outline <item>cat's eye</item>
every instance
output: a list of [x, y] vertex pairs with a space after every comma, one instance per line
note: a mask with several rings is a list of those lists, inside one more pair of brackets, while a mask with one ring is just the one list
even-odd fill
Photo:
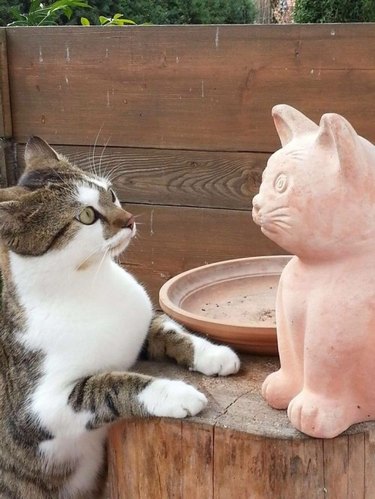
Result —
[[280, 193], [284, 192], [287, 188], [288, 184], [288, 180], [286, 175], [284, 174], [280, 174], [276, 179], [274, 185], [276, 190]]
[[117, 200], [117, 199], [116, 195], [112, 189], [110, 189], [111, 197], [112, 197], [112, 201], [114, 204]]
[[87, 225], [91, 225], [96, 222], [99, 217], [96, 211], [93, 207], [89, 206], [85, 207], [77, 217], [78, 220], [83, 224]]

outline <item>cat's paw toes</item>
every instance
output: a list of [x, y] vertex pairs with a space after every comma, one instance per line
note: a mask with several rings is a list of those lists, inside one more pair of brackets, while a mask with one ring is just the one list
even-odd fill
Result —
[[195, 349], [193, 370], [198, 371], [208, 376], [216, 375], [225, 376], [232, 374], [237, 373], [240, 367], [240, 360], [236, 353], [227, 346], [216, 345], [206, 342], [206, 344], [202, 345]]
[[347, 428], [356, 421], [348, 421], [344, 408], [334, 400], [329, 400], [324, 397], [302, 391], [291, 401], [288, 407], [288, 416], [293, 426], [302, 432], [310, 436], [318, 438], [332, 438], [338, 435], [347, 429]]
[[268, 376], [263, 383], [262, 388], [262, 395], [269, 405], [276, 409], [286, 409], [289, 403], [298, 392], [299, 390], [295, 383], [291, 382], [285, 374], [280, 370], [273, 373]]
[[194, 387], [178, 380], [156, 379], [149, 384], [138, 396], [139, 400], [150, 415], [162, 417], [183, 418], [187, 416], [193, 416], [199, 413], [207, 404], [207, 399], [204, 394], [195, 389]]

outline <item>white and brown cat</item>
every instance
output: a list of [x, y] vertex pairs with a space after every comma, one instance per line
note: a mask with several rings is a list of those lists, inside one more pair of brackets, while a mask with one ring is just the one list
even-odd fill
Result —
[[105, 469], [105, 439], [108, 425], [122, 417], [164, 416], [179, 418], [196, 414], [206, 406], [207, 398], [193, 387], [181, 381], [154, 378], [129, 372], [143, 348], [154, 359], [172, 359], [187, 368], [209, 375], [228, 375], [239, 370], [239, 358], [229, 347], [214, 345], [185, 331], [181, 326], [165, 316], [156, 317], [146, 290], [113, 259], [124, 251], [136, 231], [134, 217], [123, 208], [107, 180], [82, 171], [58, 154], [40, 138], [34, 137], [27, 144], [25, 154], [26, 168], [17, 186], [0, 190], [0, 238], [3, 291], [0, 332], [0, 498], [16, 499], [98, 498], [103, 488]]

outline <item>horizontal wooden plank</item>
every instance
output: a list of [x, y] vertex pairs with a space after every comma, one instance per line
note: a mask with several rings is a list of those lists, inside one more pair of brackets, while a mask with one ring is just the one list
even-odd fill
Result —
[[226, 26], [199, 26], [97, 27], [7, 28], [14, 134], [17, 140], [24, 140], [30, 134], [41, 135], [53, 143], [91, 145], [95, 142], [117, 146], [152, 147], [156, 148], [271, 152], [279, 145], [270, 114], [273, 104], [288, 102], [316, 120], [325, 112], [338, 112], [347, 117], [360, 134], [375, 142], [375, 129], [372, 123], [375, 98], [375, 30], [373, 24], [344, 25]]
[[[262, 173], [269, 155], [260, 153], [241, 153], [190, 151], [147, 149], [86, 147], [80, 146], [55, 146], [56, 150], [66, 156], [73, 162], [83, 169], [94, 171], [102, 175], [108, 175], [112, 181], [117, 194], [122, 202], [177, 205], [234, 209], [249, 209], [252, 197], [258, 192]], [[17, 156], [19, 161], [16, 169], [18, 177], [23, 167], [24, 146], [19, 146]]]
[[252, 220], [250, 210], [246, 211], [177, 207], [157, 206], [153, 207], [148, 205], [130, 204], [127, 209], [137, 216], [138, 234], [126, 252], [122, 255], [121, 261], [127, 269], [131, 272], [143, 283], [150, 294], [155, 304], [158, 304], [158, 293], [162, 284], [175, 275], [186, 270], [205, 264], [228, 259], [286, 253], [264, 236]]

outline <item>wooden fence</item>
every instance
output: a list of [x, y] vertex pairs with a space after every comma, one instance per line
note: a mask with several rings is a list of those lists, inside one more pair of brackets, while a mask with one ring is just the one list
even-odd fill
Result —
[[1, 152], [0, 165], [3, 183], [15, 183], [20, 173], [24, 143], [29, 135], [39, 135], [84, 168], [90, 168], [92, 161], [103, 172], [111, 172], [120, 198], [139, 218], [139, 235], [123, 258], [124, 264], [144, 282], [156, 302], [159, 287], [171, 276], [195, 266], [224, 259], [279, 253], [280, 249], [263, 236], [251, 220], [250, 207], [252, 196], [258, 191], [260, 175], [269, 156], [280, 145], [271, 119], [271, 107], [278, 103], [290, 103], [317, 121], [324, 112], [338, 112], [347, 117], [360, 134], [375, 142], [373, 121], [375, 97], [375, 25], [200, 26], [3, 28], [0, 32], [1, 82], [1, 106], [0, 135], [7, 139]]

